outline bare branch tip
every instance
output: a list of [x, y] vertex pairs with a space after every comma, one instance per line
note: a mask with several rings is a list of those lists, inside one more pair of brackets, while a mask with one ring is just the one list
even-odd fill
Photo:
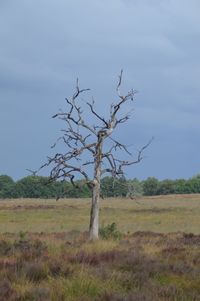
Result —
[[37, 173], [37, 169], [36, 171], [28, 169], [25, 169], [33, 175], [31, 176], [36, 176]]

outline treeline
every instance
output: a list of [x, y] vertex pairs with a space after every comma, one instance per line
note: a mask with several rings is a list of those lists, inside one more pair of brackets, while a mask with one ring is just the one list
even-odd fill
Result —
[[[91, 197], [91, 192], [87, 185], [81, 180], [75, 182], [76, 186], [75, 188], [71, 183], [66, 181], [62, 182], [57, 181], [53, 182], [49, 182], [49, 177], [33, 176], [27, 176], [15, 182], [12, 178], [6, 175], [0, 175], [0, 199], [11, 198], [80, 198]], [[102, 179], [101, 186], [101, 193], [102, 197], [123, 197], [144, 195], [148, 196], [174, 194], [181, 194], [200, 193], [200, 175], [198, 175], [186, 180], [182, 179], [172, 180], [168, 179], [160, 181], [154, 177], [150, 177], [143, 181], [139, 181], [138, 179], [127, 180], [123, 178], [119, 179], [115, 179], [111, 177], [106, 177]]]

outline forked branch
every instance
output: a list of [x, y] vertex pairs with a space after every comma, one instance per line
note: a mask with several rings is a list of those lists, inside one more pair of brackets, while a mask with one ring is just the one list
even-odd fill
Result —
[[[95, 117], [97, 122], [94, 126], [87, 122], [84, 113], [84, 109], [79, 104], [79, 97], [84, 93], [90, 91], [90, 89], [80, 89], [78, 80], [77, 78], [75, 91], [72, 96], [66, 99], [67, 107], [66, 111], [61, 111], [53, 116], [53, 118], [59, 118], [65, 123], [65, 127], [61, 130], [62, 134], [52, 146], [52, 148], [56, 147], [59, 142], [62, 142], [66, 148], [66, 153], [60, 152], [56, 153], [53, 157], [48, 157], [47, 162], [40, 167], [39, 170], [48, 166], [53, 166], [51, 170], [50, 177], [51, 180], [64, 179], [68, 178], [74, 185], [74, 179], [77, 174], [81, 175], [90, 188], [91, 188], [94, 182], [89, 172], [89, 166], [94, 166], [94, 169], [97, 161], [99, 162], [100, 174], [110, 173], [112, 176], [116, 177], [124, 175], [124, 168], [131, 165], [138, 163], [143, 159], [143, 153], [153, 140], [153, 138], [139, 150], [135, 160], [121, 160], [119, 157], [119, 150], [129, 157], [133, 157], [127, 146], [112, 137], [112, 134], [117, 125], [127, 122], [131, 115], [132, 109], [127, 114], [120, 116], [119, 115], [123, 106], [129, 101], [133, 101], [135, 95], [138, 91], [131, 89], [127, 94], [123, 95], [120, 90], [122, 83], [123, 71], [121, 71], [118, 80], [116, 88], [118, 99], [115, 104], [111, 104], [108, 118], [102, 116], [96, 109], [94, 100], [86, 103], [90, 110], [91, 116]], [[108, 137], [109, 140], [107, 151], [105, 141]]]

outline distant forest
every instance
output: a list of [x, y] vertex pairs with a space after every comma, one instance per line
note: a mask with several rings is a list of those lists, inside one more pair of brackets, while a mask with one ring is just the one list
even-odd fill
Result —
[[[0, 199], [13, 198], [81, 198], [90, 197], [91, 193], [87, 185], [81, 180], [75, 182], [76, 186], [74, 186], [69, 182], [66, 181], [62, 182], [57, 181], [53, 182], [50, 182], [48, 177], [34, 176], [27, 176], [15, 182], [12, 178], [6, 175], [0, 175]], [[101, 182], [101, 193], [102, 197], [119, 197], [142, 196], [142, 195], [149, 196], [157, 195], [178, 194], [200, 193], [200, 174], [189, 179], [177, 179], [175, 180], [167, 179], [160, 181], [154, 177], [150, 177], [143, 181], [136, 179], [128, 180], [124, 178], [116, 179], [109, 177], [103, 178]]]

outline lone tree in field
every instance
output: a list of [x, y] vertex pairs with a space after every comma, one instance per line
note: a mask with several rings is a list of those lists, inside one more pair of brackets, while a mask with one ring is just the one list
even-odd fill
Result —
[[[125, 152], [127, 156], [132, 156], [125, 145], [111, 137], [113, 133], [121, 124], [126, 122], [130, 117], [130, 113], [119, 115], [122, 108], [128, 101], [133, 101], [136, 91], [132, 90], [125, 95], [121, 94], [120, 90], [122, 79], [122, 70], [116, 87], [118, 99], [115, 103], [111, 104], [108, 118], [103, 117], [96, 111], [94, 101], [85, 103], [89, 111], [91, 117], [96, 120], [95, 125], [93, 125], [88, 121], [88, 112], [84, 115], [83, 105], [80, 105], [80, 96], [90, 89], [80, 89], [78, 79], [76, 85], [76, 90], [72, 97], [66, 98], [67, 108], [65, 112], [62, 111], [54, 115], [53, 118], [57, 117], [65, 122], [65, 126], [62, 130], [62, 135], [53, 146], [54, 147], [60, 139], [66, 147], [66, 152], [57, 153], [52, 157], [48, 157], [48, 161], [41, 168], [48, 166], [52, 166], [50, 177], [51, 180], [64, 180], [69, 179], [75, 185], [74, 181], [77, 175], [81, 176], [92, 192], [92, 198], [89, 231], [89, 236], [91, 240], [98, 239], [99, 231], [99, 211], [100, 189], [100, 183], [101, 177], [107, 173], [114, 177], [122, 177], [124, 174], [124, 168], [128, 166], [132, 165], [141, 161], [143, 152], [151, 142], [149, 142], [138, 151], [136, 158], [129, 161], [119, 158], [119, 151]], [[92, 166], [93, 175], [90, 177], [91, 167]]]

